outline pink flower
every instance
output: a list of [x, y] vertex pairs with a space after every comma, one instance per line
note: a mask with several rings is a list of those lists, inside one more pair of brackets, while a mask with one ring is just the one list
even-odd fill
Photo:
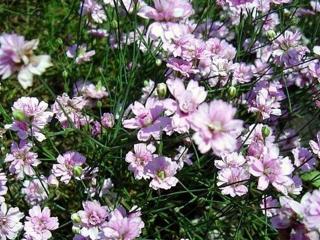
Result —
[[318, 158], [320, 158], [320, 131], [319, 131], [316, 136], [317, 138], [317, 142], [312, 140], [309, 141], [309, 144], [311, 148], [313, 153], [316, 155], [317, 155]]
[[141, 231], [144, 227], [144, 223], [141, 218], [141, 213], [139, 209], [133, 208], [128, 215], [125, 209], [121, 206], [120, 206], [110, 213], [110, 218], [108, 222], [103, 226], [103, 233], [101, 239], [116, 239], [131, 240], [135, 239], [141, 235]]
[[301, 202], [301, 209], [298, 208], [294, 209], [297, 213], [303, 216], [303, 221], [307, 227], [311, 230], [318, 230], [320, 226], [320, 192], [319, 190], [315, 190], [311, 193], [307, 193], [302, 197]]
[[292, 153], [294, 157], [294, 165], [304, 172], [304, 171], [308, 171], [313, 170], [316, 164], [316, 161], [312, 154], [308, 149], [304, 148], [296, 148], [292, 150]]
[[217, 184], [222, 190], [222, 194], [226, 195], [230, 195], [232, 197], [245, 195], [248, 191], [248, 188], [243, 184], [248, 180], [249, 180], [250, 176], [246, 169], [242, 167], [231, 167], [229, 168], [225, 168], [219, 171], [218, 174], [218, 180]]
[[254, 176], [259, 178], [258, 183], [258, 189], [264, 191], [262, 190], [266, 190], [271, 183], [276, 189], [284, 194], [287, 194], [287, 189], [293, 182], [290, 176], [294, 169], [293, 165], [288, 157], [282, 158], [279, 154], [279, 149], [274, 146], [269, 148], [269, 149], [265, 148], [263, 155], [260, 159], [254, 159], [254, 157], [250, 163], [249, 172]]
[[234, 6], [243, 5], [244, 4], [253, 2], [253, 0], [226, 0], [229, 2]]
[[169, 79], [166, 81], [168, 88], [170, 92], [175, 98], [177, 103], [177, 107], [176, 112], [172, 118], [172, 126], [174, 130], [179, 133], [183, 133], [188, 132], [189, 128], [190, 128], [190, 124], [188, 120], [191, 116], [197, 109], [200, 104], [205, 101], [207, 94], [204, 88], [199, 86], [198, 82], [191, 80], [188, 83], [187, 88], [185, 88], [183, 81], [177, 78], [175, 79]]
[[277, 199], [275, 199], [271, 196], [264, 197], [261, 203], [260, 206], [264, 214], [268, 216], [269, 217], [275, 216], [277, 214], [279, 203]]
[[26, 143], [28, 142], [21, 140], [23, 141], [20, 141], [19, 145], [15, 142], [12, 143], [11, 148], [11, 153], [6, 155], [4, 162], [10, 163], [9, 171], [13, 174], [16, 174], [19, 179], [23, 179], [25, 175], [32, 176], [35, 174], [33, 167], [37, 167], [40, 163], [37, 153], [30, 151], [32, 147], [30, 143]]
[[161, 102], [153, 98], [148, 98], [144, 107], [141, 103], [136, 101], [132, 106], [131, 109], [135, 117], [130, 119], [124, 120], [122, 125], [126, 128], [133, 129], [139, 129], [137, 136], [138, 140], [143, 141], [148, 141], [152, 136], [155, 140], [159, 140], [163, 131], [170, 135], [171, 131], [171, 119], [167, 117], [163, 117], [161, 116], [165, 110], [164, 106]]
[[109, 214], [106, 207], [101, 205], [98, 201], [87, 201], [82, 204], [84, 210], [78, 211], [78, 214], [80, 218], [80, 222], [79, 225], [81, 229], [80, 234], [85, 237], [89, 237], [93, 240], [98, 239], [98, 236], [102, 226], [106, 221], [109, 216]]
[[18, 72], [18, 80], [22, 87], [25, 89], [32, 86], [33, 82], [33, 75], [42, 75], [48, 67], [52, 66], [51, 59], [49, 55], [43, 55], [35, 56], [32, 51], [38, 48], [39, 40], [35, 39], [30, 41], [25, 41], [24, 37], [16, 34], [9, 34], [3, 33], [0, 37], [0, 75], [2, 75], [2, 79], [5, 79], [9, 77], [14, 73]]
[[105, 87], [102, 86], [100, 82], [96, 85], [90, 82], [79, 80], [81, 81], [77, 81], [73, 88], [74, 95], [81, 95], [85, 98], [90, 100], [91, 99], [95, 100], [97, 99], [101, 99], [106, 97], [109, 95]]
[[248, 65], [244, 63], [235, 63], [232, 68], [233, 68], [233, 76], [232, 83], [234, 84], [241, 83], [239, 84], [247, 83], [251, 81], [253, 76], [252, 67], [251, 65]]
[[156, 150], [155, 146], [151, 144], [147, 145], [143, 143], [139, 143], [134, 145], [134, 151], [131, 151], [127, 153], [126, 158], [125, 157], [126, 162], [130, 163], [129, 168], [130, 171], [134, 173], [134, 177], [137, 179], [142, 179], [142, 178], [146, 179], [150, 177], [145, 173], [145, 167], [149, 162], [153, 160], [153, 155]]
[[25, 139], [29, 136], [35, 137], [38, 141], [42, 141], [47, 138], [40, 132], [46, 125], [46, 124], [50, 122], [53, 115], [53, 112], [46, 111], [48, 107], [47, 103], [43, 101], [39, 102], [38, 98], [32, 97], [21, 97], [14, 103], [12, 108], [12, 112], [21, 115], [21, 119], [15, 121], [10, 125], [5, 126], [11, 130], [16, 131], [20, 139]]
[[101, 118], [101, 125], [106, 128], [112, 128], [114, 126], [115, 122], [114, 115], [111, 113], [103, 113], [102, 117]]
[[[0, 173], [0, 204], [4, 202], [5, 200], [3, 196], [5, 196], [7, 193], [8, 189], [6, 185], [7, 181], [7, 178], [5, 173], [1, 172]], [[0, 235], [1, 237], [1, 233]]]
[[57, 178], [60, 178], [60, 181], [66, 184], [68, 184], [73, 176], [74, 175], [73, 171], [75, 166], [81, 166], [86, 162], [86, 158], [81, 154], [77, 152], [73, 151], [69, 151], [61, 155], [59, 155], [57, 159], [58, 163], [53, 165], [52, 172]]
[[75, 45], [70, 46], [67, 51], [66, 53], [67, 57], [71, 58], [75, 58], [76, 65], [77, 64], [82, 64], [82, 63], [91, 61], [91, 57], [95, 55], [95, 51], [93, 50], [87, 52], [87, 48], [86, 45], [79, 45], [73, 44]]
[[52, 237], [51, 231], [55, 230], [59, 227], [58, 218], [56, 217], [51, 217], [51, 213], [50, 209], [46, 206], [42, 211], [40, 207], [41, 206], [35, 206], [29, 210], [29, 216], [26, 217], [26, 220], [24, 228], [25, 232], [25, 235], [30, 237], [35, 240], [46, 240]]
[[47, 178], [46, 180], [43, 176], [39, 179], [25, 180], [23, 183], [23, 187], [21, 191], [24, 195], [25, 193], [25, 199], [31, 206], [36, 205], [41, 203], [48, 198], [48, 187]]
[[177, 58], [170, 58], [167, 62], [167, 67], [182, 74], [183, 76], [190, 77], [190, 74], [194, 74], [198, 73], [198, 70], [194, 68], [192, 62]]
[[24, 214], [16, 207], [12, 208], [8, 208], [7, 204], [5, 203], [1, 203], [0, 210], [0, 238], [3, 240], [9, 239], [12, 240], [16, 239], [19, 233], [23, 228], [23, 224], [19, 221], [24, 217]]
[[215, 160], [214, 165], [215, 163], [215, 167], [219, 168], [217, 169], [232, 168], [236, 168], [241, 166], [245, 164], [246, 160], [242, 155], [235, 152], [231, 153], [228, 154], [224, 155], [223, 155], [221, 160]]
[[93, 21], [97, 23], [101, 23], [107, 19], [106, 15], [104, 11], [103, 7], [94, 0], [85, 0], [80, 6], [79, 12], [80, 14], [89, 16]]
[[187, 18], [193, 14], [193, 9], [191, 3], [187, 0], [153, 0], [154, 4], [154, 8], [151, 7], [146, 5], [141, 8], [138, 13], [139, 16], [145, 18], [150, 18], [155, 20], [156, 21], [167, 21], [169, 22], [182, 20]]
[[71, 100], [70, 97], [65, 93], [64, 92], [62, 96], [58, 96], [55, 102], [52, 106], [52, 112], [55, 113], [55, 116], [61, 124], [63, 128], [67, 128], [69, 125], [73, 124], [75, 128], [80, 128], [80, 127], [90, 123], [90, 118], [81, 112], [85, 106], [86, 106], [87, 102], [83, 97], [73, 97]]
[[162, 156], [158, 156], [153, 159], [146, 167], [146, 171], [148, 175], [152, 178], [152, 180], [149, 185], [151, 187], [156, 190], [159, 189], [163, 189], [167, 190], [173, 187], [177, 184], [178, 180], [175, 176], [176, 173], [178, 168], [178, 163], [174, 162], [169, 158]]
[[180, 146], [176, 149], [177, 151], [179, 153], [174, 156], [174, 160], [177, 162], [178, 166], [178, 170], [181, 170], [184, 166], [185, 163], [190, 166], [190, 165], [194, 164], [193, 163], [191, 159], [193, 155], [193, 153], [188, 153], [188, 148], [184, 146]]
[[193, 136], [193, 139], [198, 146], [198, 148], [201, 153], [205, 153], [212, 149], [215, 155], [220, 155], [226, 152], [230, 152], [234, 151], [237, 147], [237, 138], [242, 129], [243, 122], [234, 118], [236, 111], [237, 110], [227, 103], [220, 100], [214, 100], [209, 103], [202, 103], [192, 117], [191, 127], [195, 132]]

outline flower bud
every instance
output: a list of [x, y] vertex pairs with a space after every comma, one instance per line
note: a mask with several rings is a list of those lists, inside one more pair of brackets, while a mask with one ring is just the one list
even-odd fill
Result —
[[20, 110], [15, 110], [14, 112], [13, 110], [13, 114], [12, 112], [14, 119], [15, 119], [19, 121], [24, 121], [26, 118], [25, 114]]
[[99, 108], [103, 107], [102, 106], [102, 102], [99, 100], [98, 102], [97, 100], [96, 106]]
[[65, 69], [62, 73], [63, 78], [67, 79], [66, 78], [68, 77], [68, 73]]
[[265, 126], [263, 126], [262, 129], [262, 134], [264, 138], [268, 137], [269, 136], [271, 132], [269, 127]]
[[114, 20], [111, 21], [111, 27], [116, 29], [117, 27], [118, 29], [118, 21], [114, 19]]
[[60, 38], [59, 37], [56, 41], [58, 45], [64, 45], [63, 40]]
[[103, 127], [107, 128], [111, 128], [113, 127], [115, 123], [115, 119], [112, 113], [104, 113], [101, 119], [101, 123]]
[[80, 177], [81, 176], [83, 172], [83, 168], [80, 166], [75, 166], [73, 169], [73, 173], [76, 177]]
[[158, 58], [157, 60], [156, 58], [156, 62], [155, 62], [157, 66], [161, 66], [162, 62], [162, 60]]
[[78, 213], [73, 213], [71, 216], [71, 218], [72, 222], [76, 223], [80, 223], [81, 221], [80, 217]]
[[313, 53], [319, 57], [320, 57], [320, 46], [314, 46], [313, 51]]
[[72, 227], [72, 232], [75, 234], [80, 234], [81, 230], [79, 227], [73, 226]]
[[167, 93], [167, 85], [164, 83], [159, 83], [156, 88], [157, 94], [159, 98], [165, 98], [165, 97]]
[[237, 94], [237, 90], [236, 87], [232, 86], [228, 88], [228, 95], [230, 98], [234, 98]]
[[267, 36], [267, 37], [270, 41], [274, 39], [276, 36], [276, 32], [273, 30], [269, 30], [269, 32], [268, 30], [266, 34]]

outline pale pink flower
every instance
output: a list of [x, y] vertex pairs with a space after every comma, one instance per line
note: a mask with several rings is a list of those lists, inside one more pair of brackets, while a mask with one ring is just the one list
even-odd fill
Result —
[[170, 188], [175, 186], [178, 182], [178, 180], [175, 176], [176, 172], [177, 174], [178, 165], [177, 163], [173, 161], [169, 158], [163, 156], [159, 156], [154, 158], [153, 159], [146, 167], [146, 171], [148, 175], [152, 178], [152, 180], [149, 185], [151, 187], [156, 190], [159, 189], [166, 189], [164, 190], [170, 189]]
[[111, 128], [113, 127], [115, 123], [115, 119], [113, 114], [111, 113], [103, 113], [103, 115], [101, 117], [101, 125], [105, 128]]
[[16, 131], [20, 139], [25, 139], [29, 136], [35, 137], [38, 141], [42, 141], [46, 139], [45, 135], [40, 132], [51, 120], [53, 113], [49, 111], [46, 111], [48, 107], [47, 103], [43, 101], [39, 102], [38, 98], [32, 97], [21, 97], [14, 103], [12, 108], [12, 112], [20, 114], [22, 119], [16, 120], [10, 125], [5, 126], [13, 131]]
[[103, 232], [101, 239], [118, 239], [131, 240], [135, 239], [140, 236], [141, 232], [145, 225], [141, 218], [141, 214], [140, 209], [133, 207], [129, 213], [125, 212], [127, 211], [121, 206], [120, 206], [110, 213], [110, 217], [106, 224], [105, 223], [102, 230]]
[[34, 169], [32, 169], [40, 164], [37, 153], [35, 153], [31, 151], [32, 145], [23, 140], [18, 144], [15, 142], [12, 143], [11, 148], [11, 153], [7, 154], [4, 160], [4, 162], [10, 163], [9, 169], [10, 173], [17, 175], [18, 179], [23, 179], [25, 175], [32, 176], [35, 174]]
[[23, 225], [20, 221], [24, 216], [24, 214], [16, 207], [12, 208], [8, 208], [7, 204], [3, 202], [0, 207], [0, 236], [1, 240], [5, 240], [8, 239], [12, 240], [17, 239], [19, 232], [23, 229]]
[[191, 74], [195, 74], [199, 72], [199, 70], [195, 69], [192, 62], [178, 58], [172, 58], [168, 59], [166, 66], [169, 68], [182, 74], [183, 76], [190, 77]]
[[182, 20], [187, 18], [193, 14], [193, 9], [191, 4], [190, 1], [186, 0], [153, 0], [154, 6], [154, 8], [153, 8], [149, 6], [144, 6], [139, 10], [138, 15], [144, 18], [150, 18], [155, 20], [156, 21], [166, 21], [170, 22]]
[[276, 215], [278, 210], [279, 204], [278, 200], [273, 198], [272, 196], [268, 196], [264, 198], [263, 199], [260, 205], [261, 209], [265, 215], [267, 215], [269, 217], [275, 216]]
[[63, 95], [57, 97], [55, 102], [52, 106], [52, 112], [55, 113], [55, 116], [61, 124], [63, 128], [67, 128], [70, 124], [72, 127], [72, 124], [75, 128], [79, 128], [82, 126], [89, 124], [91, 120], [88, 116], [85, 115], [81, 112], [87, 104], [87, 100], [82, 97], [75, 97], [71, 98], [65, 93], [63, 93]]
[[45, 177], [40, 177], [40, 181], [39, 179], [25, 180], [23, 183], [23, 187], [21, 191], [24, 195], [25, 193], [25, 199], [29, 204], [33, 206], [41, 203], [48, 198], [48, 186], [47, 179], [43, 178]]
[[109, 96], [109, 93], [105, 90], [107, 89], [100, 84], [102, 83], [99, 83], [96, 85], [88, 81], [84, 81], [80, 80], [81, 81], [77, 81], [73, 88], [74, 95], [80, 95], [86, 98], [87, 99], [92, 99], [96, 100], [97, 99], [101, 99]]
[[80, 222], [79, 225], [81, 229], [80, 232], [82, 236], [86, 237], [90, 237], [90, 239], [94, 240], [98, 239], [98, 236], [102, 226], [105, 223], [109, 216], [109, 214], [107, 211], [107, 207], [103, 206], [97, 201], [87, 201], [82, 204], [84, 210], [78, 211], [77, 215], [78, 214], [80, 218]]
[[246, 169], [242, 167], [231, 167], [229, 168], [225, 168], [219, 171], [218, 174], [218, 178], [217, 176], [218, 181], [217, 184], [222, 191], [222, 194], [226, 195], [230, 195], [232, 197], [245, 195], [248, 191], [248, 189], [244, 184], [249, 180], [250, 176]]
[[319, 131], [316, 136], [317, 137], [317, 141], [310, 140], [309, 142], [310, 148], [311, 146], [312, 152], [316, 155], [317, 155], [318, 158], [320, 158], [320, 131]]
[[318, 12], [320, 12], [320, 2], [318, 1], [310, 1], [310, 4], [313, 10], [313, 11]]
[[51, 59], [49, 55], [44, 55], [34, 56], [33, 50], [38, 49], [39, 40], [35, 39], [30, 41], [25, 41], [24, 37], [16, 34], [9, 34], [3, 33], [0, 37], [0, 75], [2, 75], [2, 79], [5, 79], [9, 77], [14, 73], [18, 72], [18, 80], [22, 87], [25, 89], [33, 85], [33, 75], [42, 75], [48, 67], [52, 67]]
[[[8, 189], [6, 185], [7, 181], [7, 178], [5, 173], [1, 172], [0, 173], [0, 204], [4, 202], [5, 202], [4, 196], [7, 194]], [[0, 235], [1, 237], [1, 233]]]
[[185, 146], [180, 146], [175, 150], [179, 153], [174, 156], [174, 160], [177, 162], [178, 166], [178, 170], [181, 170], [184, 166], [185, 163], [190, 166], [190, 165], [194, 164], [193, 163], [191, 159], [193, 155], [193, 153], [188, 153], [188, 148]]
[[191, 126], [194, 131], [193, 139], [198, 146], [198, 148], [201, 153], [205, 153], [212, 149], [215, 155], [220, 155], [223, 153], [230, 152], [234, 151], [237, 147], [237, 138], [243, 128], [243, 124], [242, 120], [234, 119], [236, 109], [229, 104], [221, 100], [214, 100], [209, 103], [203, 103], [199, 106], [198, 110], [194, 113], [191, 122]]
[[249, 172], [254, 176], [259, 178], [258, 183], [258, 189], [263, 191], [267, 189], [271, 183], [276, 189], [284, 194], [287, 194], [287, 188], [294, 182], [290, 176], [294, 169], [293, 165], [288, 157], [282, 158], [284, 157], [279, 156], [279, 149], [275, 146], [269, 148], [265, 148], [264, 152], [260, 159], [252, 159], [249, 164]]
[[234, 153], [230, 153], [223, 155], [221, 160], [216, 160], [214, 161], [215, 167], [219, 168], [217, 169], [231, 168], [235, 168], [240, 167], [246, 163], [246, 159], [240, 154], [236, 152], [232, 152]]
[[147, 145], [143, 143], [139, 143], [134, 145], [134, 151], [129, 151], [126, 156], [125, 159], [126, 162], [130, 163], [129, 168], [130, 171], [134, 173], [134, 177], [137, 179], [142, 179], [142, 178], [146, 179], [150, 177], [145, 173], [145, 167], [149, 162], [153, 160], [154, 153], [156, 150], [155, 146], [152, 144]]
[[177, 78], [175, 79], [168, 79], [166, 82], [169, 90], [176, 100], [177, 107], [176, 112], [172, 118], [172, 126], [174, 130], [179, 133], [184, 133], [189, 131], [190, 125], [189, 120], [192, 114], [196, 111], [198, 106], [206, 100], [207, 93], [203, 87], [199, 86], [198, 82], [191, 80], [188, 83], [187, 87], [185, 88], [183, 81]]
[[164, 106], [163, 106], [162, 102], [154, 98], [148, 98], [146, 102], [145, 106], [140, 103], [136, 101], [131, 107], [132, 112], [136, 117], [129, 119], [123, 121], [123, 127], [131, 129], [140, 129], [137, 134], [138, 140], [143, 141], [148, 141], [152, 136], [155, 140], [159, 140], [163, 131], [167, 133], [167, 134], [171, 134], [171, 118], [161, 116], [165, 110]]
[[308, 171], [313, 170], [316, 164], [316, 161], [311, 152], [306, 148], [300, 147], [302, 148], [296, 148], [292, 150], [292, 153], [294, 157], [294, 165], [304, 172], [304, 171]]
[[80, 6], [79, 13], [83, 15], [86, 15], [95, 22], [97, 23], [101, 23], [107, 19], [105, 12], [102, 6], [94, 0], [85, 0]]
[[31, 237], [31, 239], [38, 240], [45, 240], [49, 239], [53, 236], [52, 235], [51, 231], [55, 230], [59, 227], [58, 218], [56, 217], [51, 217], [51, 213], [50, 208], [46, 207], [41, 210], [40, 206], [35, 206], [29, 210], [29, 216], [26, 217], [25, 227], [24, 225], [25, 234], [27, 237]]
[[252, 66], [244, 63], [235, 63], [232, 68], [233, 68], [233, 75], [232, 82], [234, 85], [238, 83], [243, 84], [243, 83], [247, 83], [251, 81], [253, 77]]
[[307, 227], [311, 230], [318, 230], [320, 226], [320, 192], [319, 190], [315, 190], [311, 193], [307, 193], [302, 197], [301, 202], [301, 208], [294, 208], [295, 211], [299, 214], [303, 216], [303, 221]]
[[58, 156], [57, 159], [58, 164], [54, 164], [52, 169], [52, 173], [58, 178], [60, 178], [60, 181], [66, 184], [68, 184], [74, 175], [73, 171], [76, 166], [81, 166], [86, 162], [86, 158], [81, 154], [77, 152], [73, 151], [69, 151], [61, 155]]
[[71, 58], [75, 58], [76, 65], [77, 64], [82, 64], [82, 63], [91, 61], [92, 56], [96, 55], [95, 54], [95, 50], [87, 51], [87, 47], [85, 44], [79, 45], [75, 44], [71, 46], [68, 49], [66, 53], [67, 57]]

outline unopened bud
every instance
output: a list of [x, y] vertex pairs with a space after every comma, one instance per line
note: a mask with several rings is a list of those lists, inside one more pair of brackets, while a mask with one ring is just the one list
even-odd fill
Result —
[[232, 86], [228, 88], [228, 95], [230, 98], [234, 98], [237, 94], [237, 90], [236, 87]]
[[269, 32], [268, 30], [266, 34], [267, 36], [267, 37], [270, 41], [274, 39], [277, 35], [275, 31], [273, 30], [269, 30]]
[[160, 59], [156, 59], [156, 62], [155, 62], [157, 66], [161, 66], [162, 62], [162, 60]]
[[75, 234], [80, 234], [81, 230], [79, 227], [73, 226], [72, 228], [72, 232]]
[[66, 78], [64, 79], [68, 78], [68, 73], [65, 69], [62, 73], [63, 78]]
[[268, 137], [269, 136], [271, 132], [269, 127], [265, 126], [263, 126], [262, 129], [262, 134], [264, 138]]
[[314, 46], [313, 51], [313, 53], [319, 57], [320, 57], [320, 46]]
[[80, 223], [81, 221], [80, 217], [78, 213], [73, 213], [71, 216], [71, 218], [72, 222], [76, 223]]
[[98, 102], [97, 100], [96, 106], [99, 108], [103, 107], [102, 106], [102, 102], [99, 100]]
[[167, 93], [167, 85], [164, 83], [159, 83], [156, 88], [157, 94], [159, 98], [165, 98], [165, 97]]
[[12, 112], [14, 119], [15, 119], [19, 121], [24, 121], [26, 118], [25, 114], [20, 110], [15, 110], [14, 112], [13, 110], [13, 114]]
[[111, 27], [114, 28], [118, 28], [118, 21], [116, 20], [112, 20], [111, 23]]
[[56, 40], [57, 44], [62, 45], [64, 45], [63, 40], [60, 38], [59, 38]]
[[81, 176], [83, 172], [83, 168], [80, 166], [75, 166], [73, 169], [73, 173], [76, 177], [80, 177]]

